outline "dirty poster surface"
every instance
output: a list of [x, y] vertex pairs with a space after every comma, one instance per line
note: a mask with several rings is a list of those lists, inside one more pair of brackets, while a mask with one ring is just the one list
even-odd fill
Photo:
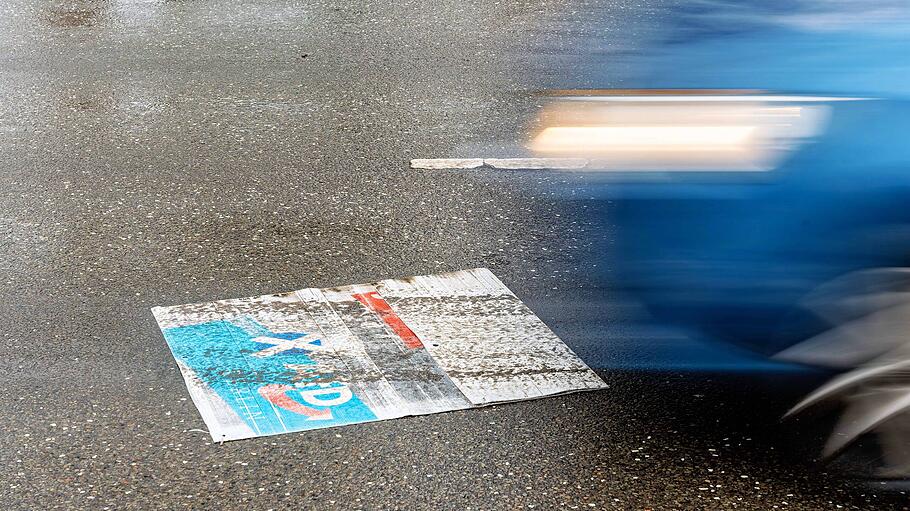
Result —
[[604, 387], [604, 382], [486, 268], [326, 289], [311, 288], [288, 293], [207, 303], [153, 308], [153, 312], [184, 377], [192, 398], [216, 442], [421, 414], [427, 414]]

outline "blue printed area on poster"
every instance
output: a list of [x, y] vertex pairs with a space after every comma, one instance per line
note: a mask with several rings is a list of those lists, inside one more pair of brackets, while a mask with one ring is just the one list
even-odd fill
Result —
[[230, 321], [216, 321], [164, 329], [164, 335], [176, 359], [191, 369], [199, 380], [218, 395], [258, 436], [376, 420], [376, 415], [345, 384], [333, 381], [331, 373], [320, 372], [319, 364], [309, 354], [325, 347], [321, 339], [303, 332], [291, 333], [272, 332], [251, 318], [243, 317]]

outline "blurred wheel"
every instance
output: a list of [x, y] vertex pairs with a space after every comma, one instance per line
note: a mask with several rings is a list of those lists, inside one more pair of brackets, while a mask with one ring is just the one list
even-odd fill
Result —
[[910, 379], [910, 268], [882, 268], [851, 273], [822, 286], [806, 298], [803, 305], [832, 325], [829, 330], [779, 353], [776, 358], [793, 362], [846, 370], [805, 397], [788, 412], [788, 416], [796, 415], [824, 402], [837, 401], [843, 408], [822, 452], [823, 457], [830, 459], [842, 453], [865, 435], [875, 435], [879, 452], [875, 477], [910, 477]]

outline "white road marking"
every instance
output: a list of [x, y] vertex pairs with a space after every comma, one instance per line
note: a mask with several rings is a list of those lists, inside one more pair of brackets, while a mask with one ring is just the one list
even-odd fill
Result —
[[474, 158], [470, 159], [464, 159], [451, 158], [447, 159], [412, 159], [410, 163], [412, 168], [419, 169], [450, 169], [457, 168], [468, 169], [481, 167], [484, 163], [483, 159]]
[[576, 169], [585, 169], [589, 160], [581, 158], [496, 158], [452, 159], [440, 158], [438, 159], [414, 159], [410, 161], [411, 168], [418, 169], [471, 169], [486, 166], [498, 169], [563, 169], [567, 170]]
[[484, 164], [491, 167], [501, 169], [584, 169], [588, 164], [588, 160], [581, 158], [491, 158], [489, 159], [484, 159]]

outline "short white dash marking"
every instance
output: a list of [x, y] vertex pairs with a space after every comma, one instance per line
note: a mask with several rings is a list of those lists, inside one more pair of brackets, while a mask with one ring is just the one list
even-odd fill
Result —
[[412, 159], [410, 162], [411, 168], [418, 169], [453, 169], [457, 168], [464, 169], [469, 169], [481, 167], [484, 163], [483, 159], [478, 158], [464, 159], [451, 158], [449, 159]]

